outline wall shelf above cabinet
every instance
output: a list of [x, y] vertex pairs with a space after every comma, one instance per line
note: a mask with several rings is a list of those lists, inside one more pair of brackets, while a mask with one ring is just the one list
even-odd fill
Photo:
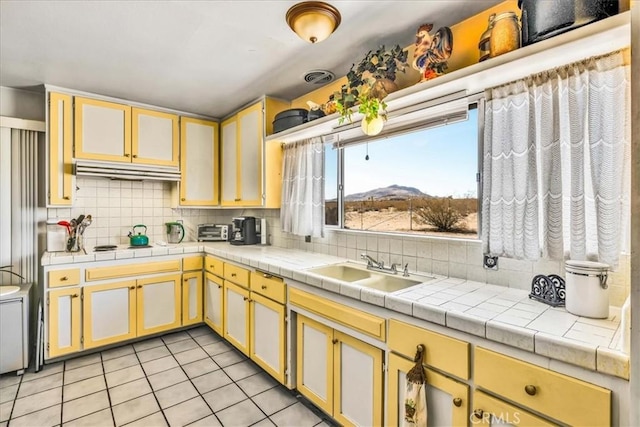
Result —
[[[463, 91], [468, 95], [480, 93], [489, 88], [497, 86], [586, 58], [604, 54], [630, 46], [630, 12], [625, 12], [537, 43], [529, 45], [508, 53], [452, 72], [431, 80], [422, 82], [390, 94], [385, 100], [388, 113]], [[266, 141], [292, 142], [307, 138], [339, 132], [338, 120], [339, 115], [335, 113], [269, 136]], [[354, 123], [359, 123], [363, 115], [356, 112], [352, 118]]]

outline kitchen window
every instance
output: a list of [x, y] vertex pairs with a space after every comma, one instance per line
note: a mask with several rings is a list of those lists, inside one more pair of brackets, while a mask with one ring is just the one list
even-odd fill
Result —
[[478, 239], [478, 213], [479, 131], [478, 110], [474, 103], [462, 117], [458, 116], [454, 122], [444, 119], [429, 122], [411, 129], [388, 134], [383, 137], [340, 144], [325, 143], [325, 224], [343, 229]]

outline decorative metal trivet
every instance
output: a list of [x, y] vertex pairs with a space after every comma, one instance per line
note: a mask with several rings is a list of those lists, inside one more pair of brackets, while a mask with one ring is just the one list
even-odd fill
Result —
[[554, 274], [549, 275], [537, 275], [533, 278], [529, 298], [548, 304], [555, 307], [565, 305], [565, 282], [563, 278]]

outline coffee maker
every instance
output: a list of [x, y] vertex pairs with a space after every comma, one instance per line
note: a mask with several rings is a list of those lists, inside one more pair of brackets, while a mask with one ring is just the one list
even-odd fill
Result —
[[233, 245], [250, 245], [259, 243], [260, 239], [257, 230], [255, 217], [248, 216], [246, 217], [237, 217], [232, 219], [233, 230], [232, 230], [230, 242]]

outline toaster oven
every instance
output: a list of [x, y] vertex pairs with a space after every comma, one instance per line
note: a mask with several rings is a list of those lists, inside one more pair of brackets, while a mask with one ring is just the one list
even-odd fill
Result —
[[227, 224], [201, 224], [197, 226], [197, 241], [230, 241], [232, 226]]

